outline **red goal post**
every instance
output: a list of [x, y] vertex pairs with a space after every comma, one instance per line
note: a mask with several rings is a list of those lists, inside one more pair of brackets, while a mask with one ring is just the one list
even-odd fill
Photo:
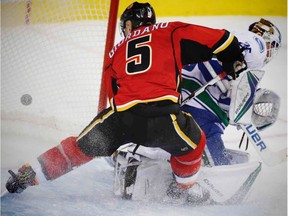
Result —
[[[107, 32], [104, 55], [103, 68], [102, 70], [104, 71], [105, 60], [108, 58], [109, 54], [109, 53], [112, 49], [114, 45], [115, 39], [115, 35], [117, 19], [119, 4], [119, 0], [111, 0], [110, 4], [110, 8], [108, 24]], [[107, 105], [107, 91], [106, 93], [103, 77], [104, 77], [102, 72], [102, 74], [101, 85], [100, 89], [99, 100], [98, 109], [98, 113], [105, 109]]]

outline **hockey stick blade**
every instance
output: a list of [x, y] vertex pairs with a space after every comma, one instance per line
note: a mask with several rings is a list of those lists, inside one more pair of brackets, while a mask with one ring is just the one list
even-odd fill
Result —
[[240, 125], [242, 129], [245, 133], [249, 139], [256, 151], [266, 165], [271, 166], [275, 166], [282, 163], [286, 161], [287, 157], [287, 150], [286, 148], [282, 150], [275, 152], [271, 151], [265, 143], [261, 136], [260, 135], [256, 127], [252, 124], [247, 124], [249, 125]]

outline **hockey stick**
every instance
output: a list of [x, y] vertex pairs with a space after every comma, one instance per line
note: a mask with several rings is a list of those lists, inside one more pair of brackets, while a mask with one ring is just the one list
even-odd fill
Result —
[[274, 166], [279, 164], [285, 161], [287, 157], [287, 150], [286, 148], [277, 152], [274, 152], [270, 150], [261, 137], [256, 127], [251, 123], [252, 124], [244, 125], [240, 125], [242, 129], [245, 133], [254, 147], [256, 151], [263, 161], [263, 162], [269, 166]]
[[197, 96], [206, 90], [206, 88], [216, 83], [222, 79], [226, 76], [226, 73], [225, 72], [221, 72], [221, 73], [217, 75], [212, 79], [204, 85], [202, 86], [194, 92], [193, 92], [186, 98], [182, 101], [181, 106], [182, 106], [188, 102], [188, 101]]
[[[204, 65], [212, 77], [216, 77], [217, 75], [215, 71], [211, 65], [209, 61], [205, 61], [207, 62], [203, 62]], [[217, 85], [223, 94], [224, 93], [228, 90], [227, 89], [222, 82], [217, 82]]]

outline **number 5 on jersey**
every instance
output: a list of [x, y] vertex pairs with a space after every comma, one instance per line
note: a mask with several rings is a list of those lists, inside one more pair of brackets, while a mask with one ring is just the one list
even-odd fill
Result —
[[150, 34], [140, 37], [139, 37], [127, 42], [126, 51], [126, 73], [130, 75], [132, 75], [146, 72], [151, 67], [152, 61], [152, 50], [150, 45], [149, 44], [151, 41], [151, 34]]

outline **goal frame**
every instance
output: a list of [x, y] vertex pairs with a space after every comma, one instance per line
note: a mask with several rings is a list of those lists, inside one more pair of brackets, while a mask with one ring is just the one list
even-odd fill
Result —
[[99, 97], [98, 108], [98, 113], [100, 112], [107, 107], [107, 92], [105, 88], [104, 76], [105, 67], [107, 59], [108, 59], [110, 50], [113, 48], [115, 40], [115, 36], [117, 20], [119, 4], [119, 0], [111, 0], [110, 3], [110, 8], [109, 12], [108, 25], [107, 29], [105, 46], [104, 55], [104, 59], [103, 63], [101, 81]]

